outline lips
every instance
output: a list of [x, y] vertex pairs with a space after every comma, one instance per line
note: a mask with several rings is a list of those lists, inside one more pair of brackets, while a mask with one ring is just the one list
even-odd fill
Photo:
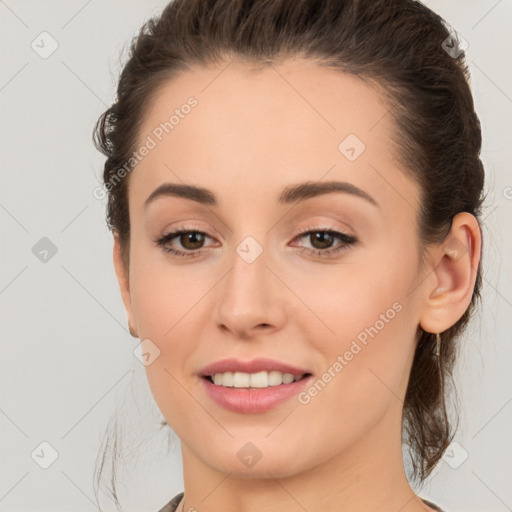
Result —
[[264, 358], [254, 359], [250, 361], [245, 361], [231, 358], [217, 361], [208, 365], [201, 370], [200, 377], [206, 377], [214, 375], [217, 373], [234, 372], [253, 373], [264, 371], [278, 371], [282, 373], [289, 373], [296, 377], [305, 374], [311, 374], [310, 370], [293, 366], [289, 364], [276, 360]]

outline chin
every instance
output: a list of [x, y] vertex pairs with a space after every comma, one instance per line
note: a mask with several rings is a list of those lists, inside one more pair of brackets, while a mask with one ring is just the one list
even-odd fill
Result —
[[[313, 459], [308, 466], [307, 461], [297, 461], [297, 451], [296, 447], [290, 447], [289, 451], [278, 450], [269, 447], [259, 450], [249, 442], [242, 444], [240, 449], [240, 443], [234, 443], [226, 447], [226, 450], [210, 452], [202, 461], [217, 471], [224, 473], [236, 478], [252, 479], [284, 478], [294, 475], [315, 465], [315, 461]], [[265, 450], [270, 450], [272, 455], [265, 455]], [[257, 445], [257, 441], [253, 444]]]

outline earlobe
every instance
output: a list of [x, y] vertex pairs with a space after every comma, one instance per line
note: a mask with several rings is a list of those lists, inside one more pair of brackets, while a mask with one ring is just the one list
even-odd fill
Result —
[[441, 243], [434, 254], [434, 265], [432, 271], [435, 279], [428, 280], [427, 294], [420, 321], [420, 327], [427, 332], [437, 333], [442, 332], [454, 325], [462, 316], [470, 304], [475, 284], [481, 256], [481, 234], [478, 222], [474, 216], [465, 211], [456, 215], [453, 220], [451, 230], [445, 241]]
[[123, 254], [122, 246], [118, 234], [114, 231], [113, 261], [122, 299], [127, 316], [129, 331], [133, 337], [138, 337], [135, 327], [131, 302], [131, 296], [129, 278], [129, 272]]

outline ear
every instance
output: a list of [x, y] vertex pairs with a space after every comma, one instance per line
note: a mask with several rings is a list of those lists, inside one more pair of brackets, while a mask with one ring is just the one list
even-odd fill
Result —
[[124, 306], [127, 316], [129, 329], [132, 336], [138, 337], [133, 315], [129, 282], [129, 273], [127, 265], [123, 257], [122, 249], [118, 233], [114, 231], [113, 260], [116, 274]]
[[446, 238], [433, 252], [433, 267], [431, 277], [426, 280], [426, 298], [421, 312], [420, 325], [424, 331], [434, 333], [441, 333], [455, 324], [462, 316], [470, 304], [474, 288], [481, 257], [481, 232], [478, 222], [474, 216], [466, 212], [461, 212], [454, 217], [450, 233]]

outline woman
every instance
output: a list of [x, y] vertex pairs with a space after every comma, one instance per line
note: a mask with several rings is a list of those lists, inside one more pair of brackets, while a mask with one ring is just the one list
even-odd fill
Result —
[[160, 511], [389, 511], [416, 512], [442, 509], [413, 492], [402, 459], [402, 442], [410, 448], [413, 481], [425, 481], [455, 436], [445, 403], [445, 379], [451, 375], [458, 338], [469, 318], [480, 291], [481, 232], [479, 221], [484, 176], [480, 157], [481, 135], [462, 51], [440, 17], [413, 0], [262, 0], [175, 0], [156, 18], [143, 25], [119, 80], [117, 101], [100, 117], [95, 130], [97, 147], [105, 154], [104, 184], [108, 194], [107, 221], [114, 234], [114, 264], [132, 336], [140, 338], [148, 382], [165, 421], [181, 440], [184, 489]]

